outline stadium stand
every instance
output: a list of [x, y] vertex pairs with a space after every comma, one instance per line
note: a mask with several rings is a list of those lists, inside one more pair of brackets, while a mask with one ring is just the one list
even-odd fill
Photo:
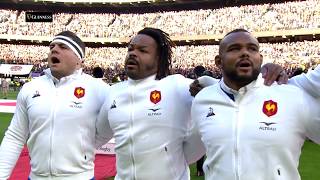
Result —
[[[123, 63], [126, 51], [125, 47], [131, 36], [144, 27], [149, 26], [163, 29], [168, 32], [178, 45], [175, 50], [173, 73], [181, 73], [187, 76], [195, 65], [202, 65], [214, 72], [215, 76], [219, 76], [219, 72], [214, 66], [213, 59], [217, 51], [217, 44], [226, 32], [236, 28], [244, 28], [254, 33], [262, 43], [262, 53], [266, 62], [273, 62], [283, 65], [290, 73], [299, 67], [307, 69], [318, 63], [320, 38], [320, 5], [319, 0], [293, 1], [287, 1], [279, 3], [275, 1], [255, 1], [253, 5], [245, 1], [225, 1], [224, 5], [216, 1], [172, 1], [136, 2], [116, 4], [108, 3], [71, 3], [35, 2], [18, 2], [6, 0], [0, 3], [0, 27], [0, 45], [2, 50], [0, 54], [1, 61], [5, 63], [24, 64], [34, 64], [34, 71], [39, 72], [46, 67], [46, 55], [49, 50], [42, 45], [47, 45], [53, 35], [63, 30], [71, 30], [82, 36], [89, 46], [85, 64], [85, 70], [90, 73], [94, 67], [99, 66], [105, 69], [105, 77], [110, 83], [113, 77], [123, 72]], [[26, 12], [36, 11], [41, 7], [50, 8], [53, 13], [53, 22], [25, 22]], [[101, 4], [104, 8], [98, 8]], [[96, 12], [92, 13], [95, 8]]]
[[[272, 62], [282, 65], [287, 71], [289, 75], [294, 73], [297, 69], [305, 71], [320, 63], [320, 0], [291, 1], [285, 0], [257, 0], [253, 1], [237, 0], [228, 0], [224, 1], [214, 0], [194, 0], [138, 1], [127, 3], [79, 3], [75, 1], [70, 3], [43, 1], [3, 0], [0, 3], [0, 64], [33, 64], [33, 71], [40, 74], [47, 66], [46, 60], [49, 50], [47, 46], [53, 36], [62, 30], [70, 30], [75, 32], [83, 38], [88, 46], [85, 61], [84, 71], [91, 73], [94, 68], [98, 66], [104, 69], [104, 78], [110, 83], [117, 77], [123, 74], [123, 65], [126, 52], [126, 45], [132, 35], [144, 27], [149, 26], [159, 28], [167, 31], [178, 46], [174, 48], [173, 73], [180, 73], [186, 76], [192, 73], [194, 66], [201, 65], [212, 72], [216, 78], [221, 74], [214, 64], [214, 57], [217, 53], [219, 41], [227, 31], [237, 28], [244, 28], [254, 33], [261, 43], [261, 49], [265, 62]], [[25, 22], [26, 12], [47, 11], [53, 13], [53, 22]], [[13, 75], [4, 75], [11, 78]]]

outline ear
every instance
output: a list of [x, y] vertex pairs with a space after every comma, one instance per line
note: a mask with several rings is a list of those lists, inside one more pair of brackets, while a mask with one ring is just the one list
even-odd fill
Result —
[[263, 61], [263, 55], [260, 54], [260, 65], [262, 65]]
[[215, 64], [218, 68], [222, 69], [222, 63], [221, 58], [218, 54], [216, 57], [215, 55]]
[[158, 55], [156, 55], [157, 63], [158, 69], [159, 69], [161, 62], [160, 56]]

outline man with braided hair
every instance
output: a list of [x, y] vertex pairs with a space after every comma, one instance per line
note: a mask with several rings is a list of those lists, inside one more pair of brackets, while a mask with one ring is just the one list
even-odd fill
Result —
[[191, 80], [186, 78], [181, 75], [169, 75], [171, 63], [173, 43], [166, 33], [159, 29], [151, 28], [145, 28], [130, 40], [128, 47], [128, 51], [125, 62], [125, 71], [129, 78], [127, 81], [120, 82], [110, 87], [110, 92], [98, 118], [98, 136], [106, 139], [106, 141], [112, 137], [109, 128], [113, 129], [116, 145], [115, 149], [116, 153], [117, 171], [116, 179], [122, 180], [127, 179], [168, 179], [172, 180], [183, 179], [189, 179], [189, 175], [188, 162], [194, 162], [203, 155], [204, 149], [199, 137], [188, 137], [192, 126], [190, 119], [190, 110], [192, 99], [188, 91]]
[[[166, 33], [159, 29], [153, 28], [144, 28], [137, 33], [129, 42], [127, 55], [125, 61], [125, 71], [129, 78], [127, 81], [118, 83], [110, 87], [110, 91], [102, 108], [97, 123], [97, 131], [98, 137], [107, 141], [114, 135], [116, 145], [115, 146], [117, 170], [116, 180], [130, 180], [134, 179], [145, 180], [185, 180], [190, 179], [188, 164], [194, 162], [204, 155], [205, 150], [198, 134], [193, 127], [190, 116], [191, 103], [193, 99], [189, 92], [189, 86], [193, 80], [184, 77], [178, 74], [174, 75], [170, 75], [170, 71], [172, 55], [172, 48], [174, 44]], [[112, 128], [113, 134], [110, 133]]]
[[50, 51], [48, 57], [49, 69], [44, 70], [44, 75], [25, 84], [18, 94], [16, 110], [9, 127], [6, 132], [0, 148], [0, 180], [8, 180], [22, 149], [26, 143], [29, 151], [31, 167], [31, 172], [28, 179], [35, 180], [40, 180], [52, 179], [59, 180], [86, 180], [93, 179], [94, 175], [95, 139], [95, 122], [100, 109], [103, 103], [109, 87], [104, 83], [82, 72], [82, 64], [84, 60], [85, 52], [85, 45], [80, 38], [70, 31], [64, 31], [55, 36], [53, 40], [50, 44]]

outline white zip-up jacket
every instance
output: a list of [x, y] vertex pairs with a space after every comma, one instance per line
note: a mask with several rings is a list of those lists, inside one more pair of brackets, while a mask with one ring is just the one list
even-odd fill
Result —
[[189, 92], [189, 86], [192, 80], [185, 78], [181, 75], [172, 75], [160, 80], [155, 80], [155, 74], [142, 80], [130, 80], [121, 82], [111, 86], [109, 94], [98, 119], [98, 134], [102, 137], [109, 139], [113, 136], [107, 128], [112, 128], [114, 133], [116, 158], [117, 174], [115, 179], [120, 180], [186, 180], [190, 178], [189, 175], [188, 163], [194, 162], [204, 154], [205, 150], [200, 138], [199, 134], [190, 136], [193, 126], [190, 115], [192, 98]]
[[73, 74], [63, 78], [59, 81], [53, 77], [48, 68], [44, 75], [25, 84], [19, 93], [17, 100], [16, 110], [10, 125], [6, 132], [0, 148], [0, 179], [4, 180], [8, 179], [13, 169], [23, 147], [26, 142], [27, 144], [30, 156], [31, 170], [30, 176], [31, 180], [47, 179], [76, 180], [88, 180], [93, 178], [94, 174], [95, 126], [96, 119], [104, 100], [110, 86], [84, 73], [80, 69]]
[[222, 82], [204, 89], [196, 96], [192, 106], [192, 117], [198, 127], [207, 151], [207, 158], [204, 164], [205, 179], [242, 180], [298, 180], [300, 177], [297, 169], [302, 146], [307, 137], [317, 143], [320, 143], [320, 103], [314, 98], [310, 96], [298, 88], [290, 85], [272, 85], [270, 87], [263, 85], [263, 79], [259, 77], [258, 80], [253, 82], [239, 90], [235, 97], [234, 102], [227, 94], [226, 85]]
[[320, 100], [320, 65], [319, 65], [313, 70], [309, 70], [306, 74], [304, 73], [300, 75], [293, 77], [290, 79], [289, 80], [289, 84], [295, 85], [309, 93], [311, 95]]

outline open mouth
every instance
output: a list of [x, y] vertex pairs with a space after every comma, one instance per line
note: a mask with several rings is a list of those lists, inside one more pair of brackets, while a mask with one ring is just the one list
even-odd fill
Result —
[[60, 60], [56, 57], [51, 57], [51, 62], [54, 64], [60, 63]]
[[138, 66], [138, 62], [134, 59], [128, 59], [126, 63], [126, 66], [129, 68], [136, 66]]
[[247, 68], [252, 66], [253, 65], [249, 62], [251, 61], [239, 61], [241, 62], [237, 63], [237, 66], [241, 68]]

